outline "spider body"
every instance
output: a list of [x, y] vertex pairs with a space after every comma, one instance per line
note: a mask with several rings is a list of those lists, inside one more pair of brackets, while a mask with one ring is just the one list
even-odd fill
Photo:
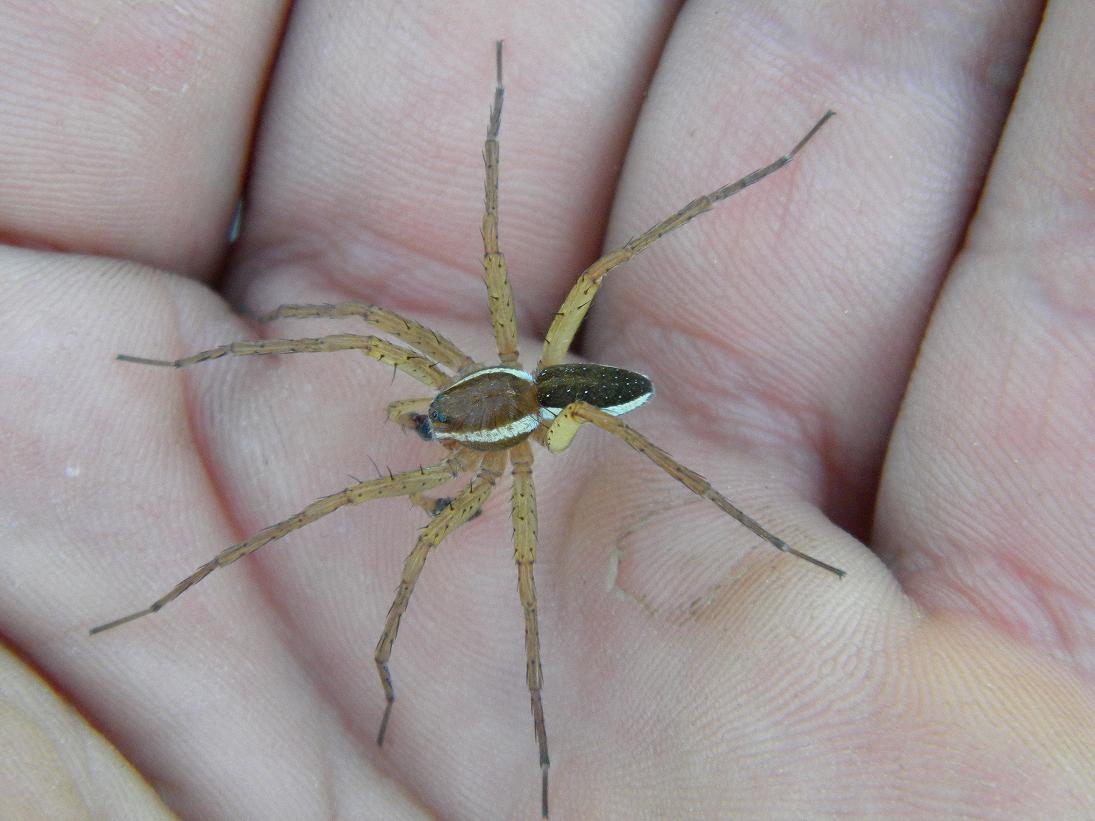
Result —
[[624, 369], [601, 365], [576, 363], [545, 367], [534, 375], [516, 368], [491, 367], [478, 370], [458, 380], [440, 392], [431, 403], [424, 423], [414, 425], [426, 439], [451, 440], [474, 450], [500, 450], [512, 447], [527, 438], [545, 422], [550, 423], [566, 407], [581, 400], [612, 415], [620, 415], [641, 406], [653, 396], [653, 387], [648, 377]]
[[[393, 401], [388, 407], [388, 418], [446, 446], [446, 457], [434, 464], [359, 482], [313, 502], [295, 514], [218, 553], [148, 607], [91, 629], [93, 635], [158, 611], [213, 572], [345, 506], [391, 497], [405, 496], [430, 514], [403, 566], [399, 586], [376, 647], [375, 662], [386, 700], [377, 740], [382, 745], [396, 697], [388, 664], [403, 615], [429, 554], [448, 534], [479, 514], [508, 465], [511, 469], [513, 535], [518, 594], [524, 614], [528, 688], [542, 777], [541, 810], [547, 819], [549, 755], [543, 706], [538, 617], [533, 569], [537, 545], [536, 500], [532, 476], [534, 442], [554, 453], [567, 449], [582, 424], [591, 424], [624, 441], [694, 493], [708, 501], [774, 547], [841, 577], [845, 571], [792, 547], [742, 511], [700, 476], [617, 418], [646, 402], [654, 394], [650, 379], [640, 374], [604, 365], [562, 363], [606, 274], [668, 233], [787, 164], [833, 114], [828, 111], [790, 152], [764, 167], [699, 198], [596, 261], [582, 273], [550, 323], [537, 367], [529, 373], [519, 365], [515, 311], [506, 265], [498, 243], [498, 141], [503, 97], [500, 42], [497, 46], [497, 81], [484, 150], [486, 175], [483, 226], [485, 282], [499, 364], [478, 363], [447, 338], [413, 320], [377, 306], [352, 301], [333, 305], [283, 305], [261, 319], [358, 318], [396, 342], [377, 335], [339, 334], [315, 338], [271, 339], [235, 342], [171, 361], [119, 355], [122, 361], [180, 368], [227, 356], [356, 351], [397, 369], [435, 391], [434, 396]], [[435, 499], [426, 494], [459, 476], [471, 474], [471, 480], [450, 498]]]

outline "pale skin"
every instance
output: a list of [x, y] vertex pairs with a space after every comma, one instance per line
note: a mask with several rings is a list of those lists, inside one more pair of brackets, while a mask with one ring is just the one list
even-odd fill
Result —
[[[1087, 3], [1051, 12], [1034, 55], [1025, 58], [1035, 13], [1022, 4], [995, 4], [975, 18], [938, 10], [931, 38], [908, 38], [908, 20], [708, 16], [702, 6], [559, 23], [510, 9], [423, 30], [394, 20], [297, 9], [259, 126], [247, 224], [221, 291], [252, 314], [289, 302], [374, 301], [425, 322], [484, 358], [493, 346], [480, 284], [481, 145], [493, 74], [492, 39], [506, 39], [508, 96], [501, 138], [500, 228], [529, 367], [556, 305], [584, 265], [689, 200], [774, 158], [830, 105], [840, 113], [790, 168], [698, 220], [609, 276], [577, 353], [651, 374], [659, 396], [628, 420], [787, 539], [846, 568], [844, 581], [768, 548], [602, 431], [587, 428], [561, 457], [537, 452], [539, 622], [552, 761], [552, 817], [889, 815], [1080, 816], [1092, 809], [1092, 636], [1090, 359], [1090, 163], [1082, 153], [1095, 106], [1082, 37], [1095, 28]], [[220, 549], [354, 481], [445, 457], [385, 420], [386, 402], [429, 392], [354, 352], [208, 363], [181, 374], [115, 362], [114, 353], [178, 356], [255, 334], [215, 294], [156, 270], [23, 248], [4, 249], [3, 461], [20, 481], [4, 483], [4, 637], [57, 685], [184, 817], [349, 817], [534, 818], [540, 809], [508, 506], [504, 494], [430, 557], [390, 661], [400, 697], [382, 751], [373, 742], [383, 707], [372, 651], [424, 511], [383, 500], [333, 516], [215, 574], [162, 613], [90, 640], [86, 628], [141, 605]], [[86, 67], [51, 57], [81, 83], [34, 72], [17, 85], [44, 137], [2, 147], [8, 242], [136, 260], [207, 279], [215, 268], [276, 20], [186, 18], [190, 39], [151, 10], [137, 20], [99, 21]], [[63, 776], [86, 802], [154, 800], [136, 787], [116, 792], [107, 769], [66, 768], [63, 755], [1, 799], [39, 808]], [[140, 60], [117, 36], [203, 44], [214, 29], [219, 47]], [[569, 47], [576, 26], [604, 48]], [[970, 222], [988, 162], [994, 163], [975, 221]], [[1022, 95], [1010, 99], [1021, 64], [1029, 63]], [[284, 319], [270, 329], [278, 337], [307, 321]], [[140, 145], [103, 136], [100, 122]]]

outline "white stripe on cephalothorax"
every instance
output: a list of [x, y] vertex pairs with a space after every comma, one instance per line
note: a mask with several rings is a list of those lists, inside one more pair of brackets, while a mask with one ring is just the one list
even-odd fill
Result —
[[528, 414], [514, 421], [498, 427], [483, 430], [473, 431], [448, 432], [432, 431], [435, 439], [453, 439], [460, 442], [482, 444], [498, 442], [529, 434], [538, 427], [540, 420], [538, 414]]
[[445, 390], [450, 390], [466, 382], [489, 374], [502, 373], [510, 375], [523, 380], [529, 383], [535, 383], [534, 377], [529, 373], [519, 369], [499, 366], [482, 369], [469, 374], [448, 386]]

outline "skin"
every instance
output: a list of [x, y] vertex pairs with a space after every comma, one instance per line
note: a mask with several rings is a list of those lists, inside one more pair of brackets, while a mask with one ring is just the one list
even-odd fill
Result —
[[[651, 374], [659, 396], [627, 419], [791, 544], [848, 570], [844, 581], [774, 551], [602, 432], [586, 429], [562, 457], [536, 450], [540, 545], [537, 566], [554, 818], [1075, 817], [1095, 815], [1093, 422], [1095, 169], [1091, 161], [1095, 5], [1051, 2], [1037, 40], [1039, 4], [917, 4], [917, 11], [837, 4], [585, 4], [562, 15], [533, 4], [485, 3], [456, 17], [444, 3], [408, 11], [367, 3], [299, 4], [285, 32], [274, 3], [61, 4], [48, 16], [14, 0], [2, 3], [0, 168], [1, 462], [0, 616], [7, 650], [0, 733], [0, 816], [250, 818], [535, 818], [540, 800], [505, 490], [429, 559], [393, 653], [396, 707], [383, 750], [372, 741], [384, 706], [371, 655], [404, 558], [425, 515], [399, 499], [341, 512], [211, 577], [161, 613], [90, 639], [87, 628], [143, 606], [220, 549], [373, 471], [436, 462], [443, 452], [384, 421], [385, 402], [425, 391], [353, 353], [212, 362], [181, 374], [113, 361], [115, 353], [174, 357], [243, 337], [311, 335], [326, 324], [283, 320], [264, 330], [239, 316], [289, 302], [371, 301], [418, 318], [487, 360], [491, 342], [480, 278], [481, 147], [493, 85], [493, 40], [505, 39], [507, 98], [502, 126], [501, 243], [509, 261], [527, 365], [559, 300], [584, 264], [699, 195], [781, 155], [828, 106], [839, 114], [786, 170], [703, 216], [610, 276], [575, 353]], [[223, 238], [247, 168], [248, 212], [239, 244]]]

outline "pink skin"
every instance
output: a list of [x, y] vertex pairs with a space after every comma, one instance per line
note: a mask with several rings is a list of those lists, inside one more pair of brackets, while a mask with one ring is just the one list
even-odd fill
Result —
[[[528, 818], [538, 814], [538, 771], [528, 704], [505, 480], [486, 511], [430, 557], [391, 660], [398, 700], [383, 751], [372, 742], [383, 707], [372, 650], [423, 511], [397, 500], [341, 512], [211, 577], [160, 613], [90, 639], [86, 628], [146, 605], [215, 552], [353, 480], [440, 459], [440, 449], [383, 421], [386, 401], [427, 392], [354, 354], [220, 361], [179, 373], [115, 362], [114, 353], [172, 357], [243, 337], [313, 335], [331, 323], [281, 321], [266, 330], [238, 317], [289, 302], [371, 301], [414, 316], [486, 359], [491, 345], [480, 276], [481, 147], [492, 89], [493, 40], [505, 39], [507, 98], [502, 127], [501, 226], [530, 367], [551, 314], [583, 264], [691, 199], [780, 155], [830, 106], [839, 114], [791, 165], [615, 271], [591, 314], [579, 355], [651, 374], [659, 396], [628, 420], [788, 541], [849, 571], [844, 581], [772, 550], [602, 433], [587, 429], [562, 457], [536, 451], [541, 537], [538, 579], [554, 818], [1072, 816], [1095, 814], [1093, 589], [1095, 222], [1093, 4], [1052, 4], [1034, 47], [1040, 4], [840, 4], [583, 4], [492, 3], [472, 13], [445, 2], [411, 12], [359, 3], [299, 4], [284, 34], [270, 4], [58, 4], [45, 16], [34, 2], [7, 0], [0, 52], [1, 255], [0, 482], [0, 614], [9, 650], [0, 722], [0, 817], [85, 808], [98, 817], [156, 817], [159, 800], [183, 818]], [[225, 229], [247, 167], [249, 204], [242, 241], [227, 249]], [[32, 668], [78, 709], [69, 714]]]

